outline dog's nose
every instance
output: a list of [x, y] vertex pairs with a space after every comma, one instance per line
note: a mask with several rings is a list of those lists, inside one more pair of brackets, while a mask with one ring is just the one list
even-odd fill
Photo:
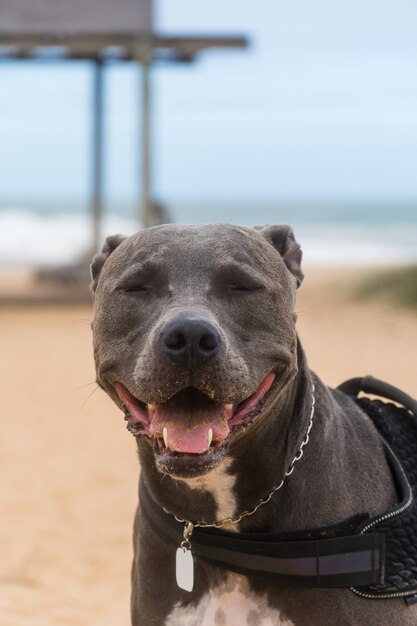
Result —
[[169, 322], [161, 334], [161, 348], [174, 361], [189, 366], [187, 367], [197, 366], [213, 358], [218, 352], [221, 346], [221, 341], [219, 333], [214, 326], [205, 320], [189, 318], [182, 318]]

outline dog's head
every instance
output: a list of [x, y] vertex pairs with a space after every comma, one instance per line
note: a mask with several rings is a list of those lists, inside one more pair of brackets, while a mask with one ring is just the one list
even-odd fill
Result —
[[125, 413], [130, 431], [153, 450], [156, 466], [162, 472], [181, 477], [201, 475], [219, 463], [228, 447], [236, 438], [250, 436], [250, 424], [262, 418], [264, 407], [276, 399], [297, 370], [294, 302], [296, 289], [302, 280], [301, 251], [289, 226], [272, 226], [253, 228], [219, 224], [202, 226], [159, 226], [144, 230], [128, 238], [117, 236], [108, 238], [101, 254], [96, 256], [92, 265], [93, 290], [95, 294], [95, 310], [93, 323], [94, 349], [98, 383]]

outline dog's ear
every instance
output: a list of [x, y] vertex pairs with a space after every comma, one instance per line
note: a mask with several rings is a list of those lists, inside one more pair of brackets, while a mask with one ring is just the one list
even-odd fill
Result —
[[113, 251], [126, 239], [126, 236], [118, 234], [116, 235], [108, 236], [106, 239], [103, 247], [101, 253], [95, 255], [95, 256], [90, 267], [90, 271], [92, 280], [91, 287], [92, 291], [95, 292], [97, 287], [99, 277], [104, 264]]
[[289, 270], [295, 276], [297, 283], [297, 287], [299, 287], [304, 277], [301, 268], [302, 251], [300, 245], [296, 242], [293, 231], [290, 226], [282, 225], [270, 225], [266, 226], [254, 227], [280, 254]]

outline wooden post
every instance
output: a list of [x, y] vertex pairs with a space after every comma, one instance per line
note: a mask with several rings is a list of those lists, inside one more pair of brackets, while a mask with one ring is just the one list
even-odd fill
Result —
[[146, 50], [141, 56], [142, 92], [142, 121], [141, 130], [142, 148], [141, 152], [142, 162], [142, 196], [140, 206], [140, 218], [141, 226], [145, 228], [151, 225], [151, 215], [152, 211], [151, 200], [151, 146], [150, 127], [151, 107], [150, 78], [151, 56], [150, 50]]
[[104, 97], [103, 86], [103, 74], [104, 70], [102, 61], [98, 59], [94, 61], [93, 70], [94, 74], [93, 85], [93, 102], [92, 117], [93, 119], [92, 150], [92, 247], [95, 254], [101, 247], [103, 207], [103, 166], [104, 130], [103, 103]]

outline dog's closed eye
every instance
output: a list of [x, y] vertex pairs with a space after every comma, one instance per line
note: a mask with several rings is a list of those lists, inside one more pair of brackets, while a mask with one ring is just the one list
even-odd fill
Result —
[[265, 290], [266, 286], [261, 277], [251, 267], [244, 265], [239, 265], [229, 264], [221, 269], [218, 275], [214, 277], [213, 282], [214, 287], [223, 291], [236, 294], [253, 293]]
[[127, 293], [146, 292], [150, 289], [147, 286], [139, 284], [136, 285], [128, 286], [119, 289]]
[[231, 291], [239, 293], [251, 293], [263, 290], [265, 289], [265, 286], [260, 284], [254, 284], [256, 283], [249, 284], [245, 283], [247, 284], [231, 284], [229, 287], [230, 291]]
[[117, 291], [127, 293], [145, 293], [160, 289], [166, 284], [166, 277], [164, 273], [157, 264], [150, 262], [146, 262], [144, 263], [138, 263], [129, 268], [128, 271], [123, 274], [115, 289]]

